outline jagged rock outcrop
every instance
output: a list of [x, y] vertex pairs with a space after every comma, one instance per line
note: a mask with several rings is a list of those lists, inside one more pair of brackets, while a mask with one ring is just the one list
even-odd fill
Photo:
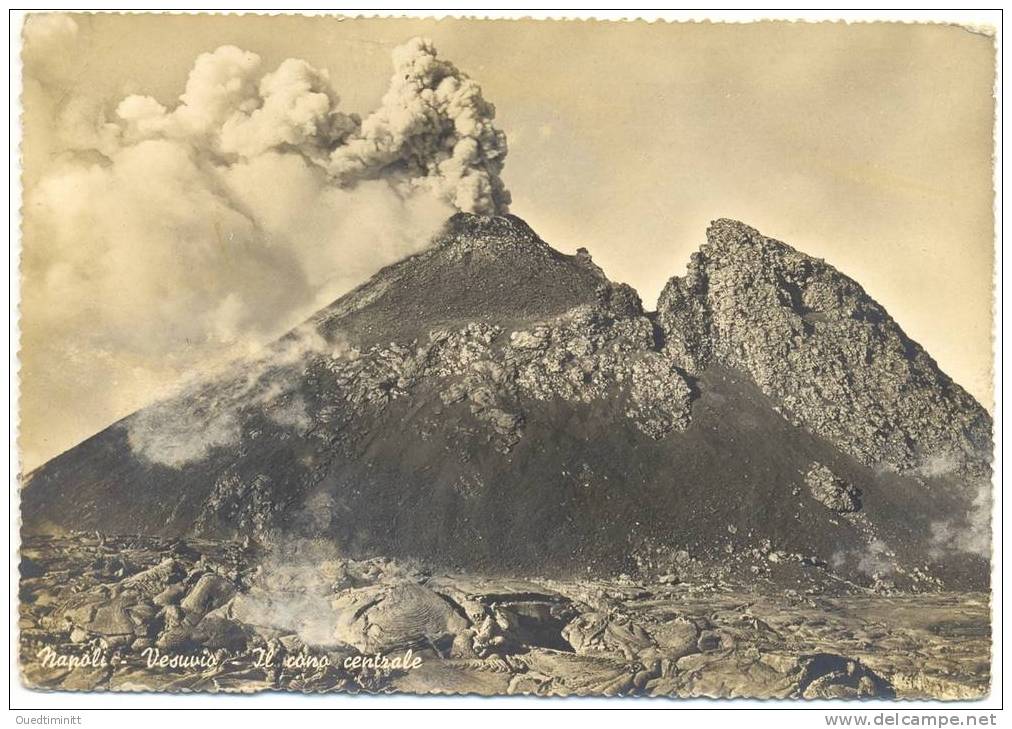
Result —
[[675, 363], [692, 372], [717, 363], [745, 372], [782, 410], [784, 416], [826, 438], [865, 464], [886, 466], [900, 471], [937, 470], [940, 458], [955, 472], [987, 478], [991, 449], [991, 421], [985, 410], [939, 369], [934, 362], [859, 285], [824, 262], [805, 255], [737, 221], [717, 219], [707, 231], [707, 243], [692, 257], [685, 277], [670, 279], [660, 298], [657, 312], [666, 337], [666, 350]]
[[[616, 309], [597, 303], [581, 305], [527, 329], [515, 329], [506, 336], [504, 326], [486, 323], [472, 323], [455, 332], [440, 328], [429, 333], [426, 342], [413, 341], [409, 347], [392, 344], [318, 360], [313, 364], [326, 370], [326, 374], [310, 374], [314, 381], [329, 376], [342, 390], [347, 402], [362, 413], [408, 395], [417, 384], [438, 380], [441, 384], [440, 398], [446, 406], [464, 402], [474, 416], [491, 430], [506, 451], [522, 436], [524, 402], [558, 399], [584, 403], [607, 398], [624, 385], [628, 390], [627, 416], [645, 433], [659, 439], [674, 429], [683, 430], [689, 421], [690, 386], [669, 360], [655, 351], [652, 326], [641, 310]], [[605, 285], [603, 297], [612, 293]]]

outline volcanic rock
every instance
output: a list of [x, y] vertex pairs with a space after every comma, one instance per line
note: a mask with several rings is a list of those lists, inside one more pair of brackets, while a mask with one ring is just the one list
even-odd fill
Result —
[[[318, 556], [302, 549], [276, 568], [255, 570], [245, 591], [201, 618], [172, 605], [160, 611], [124, 586], [129, 576], [111, 584], [96, 584], [99, 547], [80, 535], [30, 538], [23, 550], [38, 566], [22, 584], [19, 639], [23, 679], [28, 686], [51, 689], [238, 691], [464, 691], [561, 695], [606, 694], [733, 697], [972, 699], [986, 695], [989, 686], [991, 608], [988, 593], [958, 592], [876, 595], [839, 584], [835, 595], [758, 585], [669, 585], [627, 578], [550, 580], [437, 573], [425, 574], [391, 560], [315, 559], [308, 571], [298, 568], [299, 557]], [[189, 543], [201, 552], [184, 563], [192, 588], [203, 574], [231, 573], [234, 552], [203, 538]], [[392, 667], [349, 672], [341, 668], [348, 657], [375, 657], [371, 634], [387, 646], [385, 655], [404, 656], [409, 647], [422, 664], [408, 671]], [[108, 537], [108, 544], [144, 569], [158, 564], [169, 540]], [[96, 672], [44, 664], [47, 649], [63, 655], [108, 656], [109, 662]], [[149, 664], [142, 653], [148, 648], [189, 662], [214, 657], [216, 663], [190, 663], [195, 670], [180, 671], [177, 665]], [[98, 634], [77, 626], [126, 628], [122, 613], [134, 624], [132, 633]], [[347, 633], [361, 648], [338, 641], [333, 632], [337, 624], [351, 628]], [[259, 650], [274, 656], [270, 666], [256, 665]], [[60, 598], [40, 602], [56, 583]], [[329, 669], [305, 660], [327, 657]]]
[[409, 647], [435, 648], [439, 652], [448, 651], [456, 636], [468, 627], [468, 621], [457, 613], [435, 593], [420, 585], [408, 581], [397, 585], [364, 588], [347, 592], [332, 604], [337, 617], [334, 636], [338, 641], [352, 645], [368, 654]]
[[805, 482], [808, 486], [814, 498], [828, 508], [838, 512], [852, 512], [860, 510], [860, 494], [854, 487], [836, 476], [829, 468], [820, 464], [814, 464], [805, 476]]
[[185, 612], [199, 615], [203, 615], [226, 603], [235, 593], [235, 587], [225, 579], [215, 574], [209, 573], [201, 576], [189, 593], [182, 599], [180, 606]]
[[691, 257], [687, 275], [671, 279], [659, 299], [658, 314], [665, 332], [666, 350], [676, 363], [696, 373], [714, 362], [744, 372], [784, 413], [864, 464], [882, 464], [904, 472], [924, 466], [931, 455], [943, 453], [952, 460], [952, 469], [975, 475], [988, 473], [991, 453], [991, 421], [985, 410], [938, 368], [935, 363], [858, 284], [819, 259], [812, 258], [735, 220], [716, 220], [707, 231], [707, 243]]
[[[683, 277], [670, 280], [653, 315], [630, 287], [609, 281], [587, 255], [566, 256], [552, 249], [518, 218], [459, 214], [422, 252], [386, 268], [265, 350], [115, 424], [28, 475], [22, 495], [25, 534], [71, 529], [246, 540], [271, 546], [296, 538], [322, 538], [350, 557], [414, 558], [428, 565], [500, 574], [709, 575], [718, 581], [737, 575], [796, 585], [802, 577], [827, 573], [866, 585], [887, 566], [894, 584], [930, 589], [987, 583], [986, 520], [979, 517], [990, 479], [990, 417], [853, 281], [829, 266], [732, 220], [715, 221]], [[211, 601], [205, 585], [180, 604], [201, 614], [228, 599], [224, 592]], [[814, 464], [823, 464], [833, 478], [813, 475], [815, 487], [797, 489]], [[940, 539], [953, 532], [982, 538]]]

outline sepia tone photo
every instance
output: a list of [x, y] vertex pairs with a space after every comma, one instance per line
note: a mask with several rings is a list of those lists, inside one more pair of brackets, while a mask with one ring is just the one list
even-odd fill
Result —
[[522, 695], [806, 700], [976, 700], [991, 693], [995, 30], [941, 23], [567, 21], [270, 15], [29, 13], [22, 28], [19, 406], [20, 576], [16, 635], [22, 684], [31, 691]]

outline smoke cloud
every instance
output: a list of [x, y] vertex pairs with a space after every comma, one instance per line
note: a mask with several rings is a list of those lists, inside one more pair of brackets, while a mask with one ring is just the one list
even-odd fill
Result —
[[395, 72], [380, 108], [362, 122], [361, 129], [331, 153], [328, 169], [342, 184], [391, 174], [407, 178], [432, 189], [443, 199], [463, 211], [490, 214], [507, 213], [510, 197], [499, 176], [507, 151], [505, 135], [493, 126], [494, 106], [482, 98], [480, 87], [452, 64], [438, 58], [431, 41], [416, 38], [393, 52]]
[[[274, 338], [390, 262], [421, 249], [453, 210], [504, 213], [510, 197], [499, 177], [507, 150], [504, 135], [491, 124], [495, 113], [476, 83], [437, 55], [430, 41], [415, 39], [394, 51], [394, 77], [379, 109], [364, 119], [343, 111], [327, 72], [295, 58], [267, 70], [257, 54], [228, 45], [197, 57], [177, 103], [167, 106], [150, 96], [134, 95], [102, 105], [74, 96], [72, 69], [58, 63], [60, 48], [75, 43], [76, 22], [64, 16], [38, 16], [25, 25], [25, 87], [45, 110], [49, 129], [36, 135], [35, 151], [46, 156], [45, 173], [25, 181], [23, 277], [23, 431], [47, 432], [52, 451], [23, 454], [30, 468], [127, 413], [166, 393], [183, 372], [228, 361]], [[80, 417], [53, 423], [44, 402], [73, 403]]]
[[246, 413], [260, 412], [270, 421], [290, 431], [304, 432], [312, 426], [305, 401], [298, 391], [301, 381], [300, 374], [312, 357], [319, 355], [335, 358], [345, 355], [349, 349], [343, 341], [327, 342], [313, 327], [301, 326], [287, 337], [254, 356], [223, 366], [220, 372], [203, 372], [178, 386], [174, 396], [148, 406], [122, 422], [132, 452], [150, 463], [176, 468], [204, 458], [214, 448], [236, 448], [241, 444]]
[[873, 536], [864, 548], [835, 551], [830, 560], [830, 565], [838, 569], [852, 562], [858, 571], [870, 577], [879, 577], [890, 575], [894, 572], [896, 555], [883, 540]]
[[257, 55], [228, 45], [198, 57], [179, 102], [171, 112], [150, 96], [129, 96], [115, 110], [123, 125], [123, 138], [132, 143], [151, 138], [185, 139], [227, 159], [250, 160], [272, 151], [295, 153], [325, 170], [330, 181], [342, 188], [352, 188], [364, 180], [385, 179], [403, 195], [424, 191], [461, 211], [488, 214], [507, 213], [510, 196], [500, 178], [507, 151], [505, 134], [493, 126], [495, 107], [483, 98], [480, 86], [448, 61], [439, 58], [431, 40], [416, 38], [393, 51], [394, 75], [378, 109], [363, 120], [338, 111], [339, 97], [331, 87], [328, 74], [298, 59], [286, 59], [276, 70], [259, 77], [261, 61]]
[[334, 643], [334, 633], [337, 616], [330, 605], [347, 572], [344, 562], [334, 545], [318, 541], [290, 540], [275, 546], [263, 560], [252, 588], [237, 601], [234, 612], [243, 620], [255, 625], [264, 625], [294, 632], [309, 645], [326, 645]]
[[986, 479], [980, 478], [968, 484], [966, 488], [972, 498], [964, 513], [955, 513], [947, 519], [934, 522], [931, 526], [932, 546], [932, 556], [937, 557], [959, 552], [973, 554], [987, 559], [991, 558], [993, 549], [991, 524], [993, 509], [993, 490], [991, 482]]

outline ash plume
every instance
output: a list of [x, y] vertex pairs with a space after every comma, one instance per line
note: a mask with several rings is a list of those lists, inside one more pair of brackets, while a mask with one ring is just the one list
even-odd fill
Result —
[[[47, 123], [32, 147], [46, 156], [45, 172], [25, 183], [24, 312], [45, 335], [27, 343], [28, 358], [65, 363], [60, 369], [25, 363], [23, 431], [46, 431], [50, 450], [23, 454], [29, 469], [124, 415], [170, 392], [172, 384], [194, 368], [220, 365], [276, 337], [383, 266], [420, 250], [454, 210], [504, 213], [509, 197], [499, 176], [506, 153], [505, 135], [491, 124], [494, 112], [475, 82], [437, 55], [430, 41], [416, 39], [394, 51], [394, 79], [378, 110], [364, 119], [343, 110], [327, 71], [291, 57], [270, 70], [256, 53], [228, 45], [198, 56], [174, 105], [140, 93], [100, 105], [75, 95], [75, 68], [55, 61], [78, 44], [76, 22], [68, 16], [35, 17], [25, 28], [25, 77], [32, 108], [47, 110]], [[54, 399], [79, 403], [79, 412], [54, 427], [43, 404]]]
[[170, 111], [151, 97], [129, 96], [116, 109], [123, 122], [123, 137], [132, 142], [153, 138], [188, 139], [225, 158], [251, 159], [271, 151], [296, 152], [323, 169], [338, 186], [350, 189], [363, 180], [385, 179], [408, 195], [420, 190], [431, 193], [459, 211], [493, 215], [508, 212], [510, 197], [500, 177], [507, 151], [505, 134], [494, 126], [495, 107], [483, 97], [480, 86], [450, 62], [439, 58], [431, 40], [415, 38], [393, 51], [394, 74], [378, 109], [364, 119], [338, 111], [339, 97], [331, 86], [328, 73], [297, 59], [288, 59], [258, 81], [261, 59], [256, 54], [228, 45], [198, 57], [177, 107]]
[[332, 152], [327, 169], [342, 184], [392, 174], [434, 190], [438, 196], [462, 211], [483, 214], [507, 213], [510, 197], [499, 176], [507, 151], [505, 134], [493, 126], [495, 107], [483, 98], [480, 86], [450, 63], [439, 58], [431, 40], [416, 38], [393, 52], [395, 72], [379, 109], [364, 120], [359, 130]]

